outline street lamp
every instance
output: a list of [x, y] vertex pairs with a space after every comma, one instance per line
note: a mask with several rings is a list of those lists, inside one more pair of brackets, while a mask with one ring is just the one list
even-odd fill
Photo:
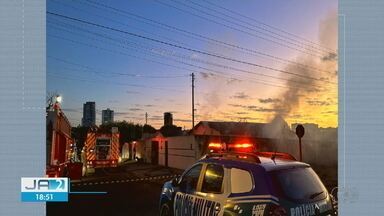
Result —
[[58, 95], [56, 95], [56, 102], [61, 103], [62, 101], [62, 96]]
[[54, 95], [50, 95], [47, 101], [47, 105], [46, 110], [49, 111], [53, 109], [55, 109], [55, 107], [59, 105], [62, 101], [62, 96], [61, 96], [58, 94], [52, 94]]

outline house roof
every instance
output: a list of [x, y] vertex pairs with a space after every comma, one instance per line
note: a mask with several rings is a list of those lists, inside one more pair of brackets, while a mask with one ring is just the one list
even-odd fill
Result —
[[215, 133], [218, 135], [217, 132], [221, 135], [234, 136], [251, 136], [255, 137], [258, 136], [262, 136], [263, 131], [265, 126], [266, 126], [266, 123], [259, 123], [237, 122], [223, 122], [205, 121], [201, 121], [196, 125], [192, 131], [193, 134], [200, 135], [211, 135]]

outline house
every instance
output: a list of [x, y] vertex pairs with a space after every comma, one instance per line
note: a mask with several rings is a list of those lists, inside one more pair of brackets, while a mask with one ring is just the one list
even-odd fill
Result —
[[[199, 122], [196, 126], [185, 135], [168, 137], [164, 136], [159, 132], [143, 139], [139, 145], [141, 146], [139, 155], [148, 163], [157, 164], [182, 169], [186, 169], [196, 161], [209, 152], [209, 143], [220, 143], [227, 146], [238, 143], [245, 143], [250, 144], [258, 151], [276, 151], [289, 153], [299, 159], [298, 151], [298, 139], [295, 133], [282, 118], [277, 118], [269, 123], [228, 122], [204, 121]], [[323, 164], [333, 163], [337, 164], [337, 152], [327, 152], [337, 147], [337, 138], [331, 142], [327, 142], [311, 140], [310, 136], [303, 140], [303, 158], [305, 162]], [[327, 147], [334, 146], [334, 148], [321, 148], [325, 143]], [[325, 153], [329, 158], [326, 160], [322, 159]]]

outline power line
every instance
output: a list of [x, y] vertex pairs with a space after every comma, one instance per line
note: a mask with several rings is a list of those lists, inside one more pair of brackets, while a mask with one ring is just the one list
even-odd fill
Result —
[[[176, 60], [174, 60], [192, 67], [194, 67], [215, 73], [214, 76], [217, 76], [222, 77], [228, 79], [235, 79], [241, 81], [245, 81], [253, 83], [258, 83], [264, 85], [276, 87], [285, 88], [299, 88], [297, 87], [292, 87], [282, 86], [269, 81], [257, 80], [253, 80], [252, 78], [242, 79], [225, 76], [224, 77], [224, 73], [210, 69], [180, 61]], [[57, 36], [48, 34], [50, 36], [65, 40], [82, 45], [88, 46], [117, 54], [130, 56], [131, 57], [137, 57], [121, 52], [117, 52], [96, 46], [87, 44]], [[197, 72], [201, 74], [204, 72], [193, 70], [188, 68], [184, 68], [184, 70], [187, 70], [193, 72]], [[167, 66], [178, 68], [182, 68], [183, 67], [173, 66], [175, 65], [164, 64]], [[148, 60], [155, 63], [160, 63], [160, 62]], [[139, 59], [143, 60], [147, 60], [149, 59], [139, 58]]]
[[[82, 9], [75, 7], [71, 5], [65, 4], [64, 2], [55, 0], [51, 0], [51, 1], [62, 4], [64, 6], [77, 10], [81, 11], [82, 13], [86, 13], [94, 16], [98, 18], [102, 18], [110, 22], [116, 23], [130, 28], [131, 29], [135, 29], [142, 32], [149, 34], [155, 35], [154, 33], [132, 25], [129, 25], [123, 22], [115, 20], [105, 16], [100, 15], [102, 14], [97, 14], [91, 13], [87, 10]], [[157, 35], [155, 36], [157, 36], [161, 38], [182, 44], [186, 45], [188, 45], [182, 42], [165, 36]], [[145, 24], [154, 26], [158, 28], [160, 27], [147, 22], [146, 22], [130, 17], [129, 18], [139, 22], [145, 23]], [[99, 9], [101, 8], [86, 2], [80, 1], [76, 3], [78, 3], [88, 5]], [[180, 32], [176, 32], [179, 33], [180, 35]]]
[[[255, 50], [244, 47], [234, 44], [229, 43], [212, 38], [199, 34], [182, 29], [163, 23], [159, 22], [155, 20], [144, 17], [127, 11], [116, 8], [98, 2], [88, 1], [90, 3], [82, 2], [78, 2], [78, 3], [90, 5], [101, 10], [100, 6], [113, 11], [117, 12], [126, 17], [155, 27], [170, 30], [174, 30], [172, 31], [191, 38], [199, 40], [204, 39], [205, 42], [212, 42], [216, 45], [224, 45], [224, 47], [229, 48], [229, 47], [237, 49], [245, 53], [254, 55], [267, 57], [273, 60], [297, 65], [301, 67], [308, 68], [312, 70], [325, 72], [332, 73], [329, 71], [321, 69], [294, 61], [282, 58], [269, 54]], [[144, 20], [154, 23], [156, 25], [143, 21]], [[131, 17], [142, 19], [142, 20], [138, 20]], [[108, 18], [109, 22], [112, 20]], [[112, 21], [115, 22], [117, 21]], [[127, 24], [122, 24], [125, 25]]]
[[201, 72], [191, 69], [182, 67], [169, 64], [162, 62], [157, 61], [150, 59], [141, 57], [134, 55], [115, 51], [103, 48], [93, 45], [85, 43], [80, 42], [70, 39], [55, 35], [49, 34], [47, 35], [60, 39], [86, 46], [99, 49], [101, 50], [110, 52], [127, 56], [145, 61], [146, 61], [162, 65], [170, 67], [172, 67], [184, 70], [188, 70], [194, 72]]
[[[143, 48], [149, 52], [151, 52], [156, 49], [160, 51], [159, 57], [164, 58], [171, 59], [172, 61], [207, 71], [210, 71], [218, 74], [222, 74], [222, 72], [198, 66], [181, 61], [163, 55], [171, 55], [175, 57], [196, 61], [199, 63], [209, 64], [214, 66], [237, 71], [245, 73], [248, 73], [267, 77], [286, 81], [290, 82], [294, 82], [300, 84], [308, 85], [307, 83], [303, 83], [299, 81], [295, 80], [286, 79], [269, 75], [266, 75], [261, 73], [257, 73], [252, 71], [248, 71], [228, 66], [218, 64], [193, 58], [183, 55], [177, 55], [175, 52], [162, 49], [162, 48], [144, 46], [142, 44], [132, 43], [135, 44], [134, 50], [138, 52], [143, 52], [142, 49], [138, 49], [138, 47]], [[116, 43], [116, 39], [100, 34], [77, 27], [75, 28], [78, 30], [85, 31], [86, 33], [93, 34], [106, 38], [115, 42]], [[257, 79], [259, 80], [253, 82], [264, 84], [268, 83], [269, 84], [272, 82], [259, 82], [264, 80]], [[272, 86], [286, 88], [286, 86], [282, 86], [274, 84], [269, 86]], [[124, 46], [119, 45], [119, 47], [126, 49], [131, 49]], [[91, 37], [86, 37], [93, 40], [100, 41]], [[124, 42], [119, 40], [117, 43], [121, 44]], [[72, 35], [77, 33], [69, 31]], [[321, 87], [316, 85], [312, 84], [310, 86], [314, 86]], [[67, 26], [74, 27], [74, 26], [67, 24]], [[246, 78], [247, 82], [251, 78]], [[241, 81], [238, 77], [237, 80]], [[231, 76], [229, 79], [233, 79]], [[191, 72], [196, 72], [195, 70]], [[106, 41], [101, 41], [104, 42]]]
[[94, 83], [98, 83], [99, 85], [101, 81], [103, 84], [107, 83], [115, 85], [127, 86], [140, 88], [151, 89], [166, 91], [177, 92], [187, 92], [179, 89], [173, 89], [158, 87], [149, 86], [136, 84], [122, 83], [124, 82], [118, 82], [107, 80], [98, 80], [86, 78], [78, 77], [70, 76], [72, 77], [62, 76], [62, 74], [50, 72], [48, 72], [47, 75], [61, 79], [71, 80], [85, 82]]
[[[317, 49], [323, 52], [325, 52], [330, 53], [328, 52], [334, 53], [335, 51], [328, 48], [322, 46], [316, 43], [309, 41], [305, 39], [300, 39], [302, 38], [296, 39], [291, 37], [287, 37], [286, 35], [272, 31], [267, 28], [256, 25], [250, 22], [245, 21], [234, 16], [229, 15], [220, 11], [195, 2], [192, 0], [188, 0], [190, 3], [198, 6], [207, 10], [213, 11], [216, 13], [229, 18], [232, 20], [236, 20], [237, 21], [262, 30], [271, 34], [273, 34], [285, 39], [294, 41], [305, 46], [309, 46], [313, 49]], [[211, 5], [214, 4], [207, 1], [202, 1]]]
[[[220, 17], [214, 14], [206, 12], [177, 0], [170, 0], [184, 6], [185, 7], [192, 9], [201, 13], [227, 22], [232, 24], [246, 29], [275, 39], [304, 49], [310, 51], [320, 54], [328, 51], [321, 50], [314, 48], [309, 48], [297, 43], [292, 42], [288, 39], [284, 38], [280, 38], [270, 34], [256, 30], [256, 29], [248, 27], [248, 26], [237, 23], [232, 20], [239, 20], [236, 18], [231, 16], [231, 20], [225, 19], [227, 18]], [[202, 8], [207, 9], [207, 8], [200, 5], [200, 4], [189, 1], [193, 4], [197, 5]], [[261, 38], [264, 39], [266, 38]]]
[[[256, 72], [241, 69], [216, 63], [210, 62], [211, 61], [202, 60], [183, 55], [178, 55], [177, 53], [161, 48], [150, 46], [150, 47], [139, 44], [133, 42], [134, 45], [135, 43], [135, 51], [139, 52], [143, 52], [142, 49], [138, 50], [137, 47], [139, 47], [145, 49], [149, 52], [151, 52], [156, 49], [158, 49], [161, 53], [160, 57], [165, 58], [164, 55], [170, 55], [178, 58], [185, 59], [214, 66], [223, 68], [229, 70], [234, 71], [232, 70], [250, 74], [267, 77], [282, 80], [289, 82], [292, 82], [305, 85], [309, 85], [306, 83], [304, 83], [297, 80], [293, 80], [274, 76]], [[201, 69], [208, 71], [210, 71], [221, 74], [222, 72], [215, 71], [211, 69], [209, 69], [191, 64], [171, 58], [167, 57], [169, 59], [178, 63]], [[110, 40], [116, 42], [116, 39], [108, 37], [106, 38]], [[310, 84], [311, 86], [322, 87], [314, 84]], [[94, 34], [94, 32], [88, 31], [86, 31], [87, 33]], [[97, 36], [106, 37], [103, 35], [97, 34]], [[128, 48], [123, 46], [122, 46], [118, 46], [126, 49]], [[118, 41], [119, 44], [123, 43], [122, 41]], [[90, 39], [96, 40], [94, 38], [90, 37]], [[277, 86], [280, 87], [282, 86]]]
[[71, 20], [90, 25], [94, 26], [129, 35], [147, 40], [166, 45], [189, 51], [194, 52], [205, 55], [230, 61], [243, 64], [275, 71], [288, 74], [299, 77], [307, 79], [317, 80], [318, 81], [332, 83], [332, 82], [309, 76], [302, 75], [291, 72], [278, 69], [267, 66], [262, 65], [249, 62], [236, 59], [224, 56], [217, 54], [186, 47], [179, 45], [167, 42], [149, 37], [138, 34], [107, 26], [87, 21], [67, 16], [47, 11], [47, 15], [48, 14], [66, 19]]
[[322, 45], [315, 42], [309, 40], [296, 34], [294, 34], [280, 28], [278, 28], [260, 21], [253, 18], [229, 9], [217, 4], [213, 3], [210, 1], [203, 1], [206, 3], [222, 9], [231, 13], [242, 17], [250, 20], [264, 26], [275, 30], [297, 38], [307, 42], [310, 43], [314, 44], [325, 49], [335, 52], [335, 50], [322, 46]]
[[250, 33], [252, 32], [245, 31], [239, 28], [234, 27], [226, 24], [200, 15], [192, 12], [188, 10], [185, 10], [183, 9], [170, 4], [165, 3], [159, 0], [153, 0], [159, 3], [166, 6], [183, 12], [200, 18], [205, 20], [216, 24], [220, 26], [223, 26], [230, 29], [246, 34], [250, 36], [264, 40], [269, 42], [274, 43], [280, 46], [284, 47], [312, 56], [319, 58], [322, 58], [323, 56], [315, 54], [314, 54], [310, 52], [293, 47], [284, 43], [283, 43], [269, 39], [265, 37], [260, 36], [256, 34]]
[[[222, 68], [227, 69], [233, 70], [245, 73], [267, 77], [286, 81], [290, 82], [294, 82], [300, 84], [307, 84], [296, 80], [291, 80], [279, 77], [277, 77], [270, 75], [266, 75], [266, 74], [249, 71], [233, 67], [210, 62], [201, 60], [193, 59], [188, 58], [188, 60], [196, 61], [198, 62], [207, 64]], [[178, 63], [179, 63], [207, 71], [211, 71], [212, 72], [220, 75], [224, 73], [222, 72], [203, 67], [194, 65], [186, 62], [167, 57], [169, 59]], [[276, 87], [288, 88], [289, 87], [277, 85], [271, 82], [258, 79], [258, 80], [253, 82], [255, 82], [260, 83], [264, 85], [268, 85]], [[177, 55], [174, 53], [166, 50], [170, 55], [184, 59], [187, 57], [182, 55]], [[57, 36], [53, 36], [53, 37], [57, 37], [61, 39], [67, 40], [75, 43], [79, 43], [79, 42]], [[142, 45], [138, 47], [141, 47], [147, 49], [147, 50], [151, 51], [155, 48], [148, 48]], [[144, 52], [140, 49], [139, 51], [136, 46], [134, 50], [138, 52]], [[82, 44], [87, 46], [96, 47], [94, 45]], [[195, 70], [185, 69], [194, 72], [200, 72]], [[166, 58], [163, 54], [158, 57], [165, 58]], [[122, 46], [118, 46], [126, 49], [128, 48], [123, 46]], [[318, 85], [311, 84], [312, 87]], [[174, 66], [172, 65], [167, 65], [172, 67]], [[96, 40], [93, 38], [89, 38], [94, 40]], [[247, 78], [248, 81], [251, 78]], [[124, 53], [118, 53], [121, 54], [126, 54]], [[236, 80], [240, 80], [242, 79], [238, 79]], [[107, 38], [110, 39], [112, 38]]]
[[[264, 76], [272, 78], [279, 79], [287, 81], [290, 81], [290, 80], [282, 78], [269, 75], [266, 75], [261, 73], [257, 73], [236, 68], [213, 63], [206, 61], [201, 61], [204, 63], [220, 67], [227, 69], [230, 69], [246, 73], [254, 74], [255, 75]], [[209, 69], [204, 67], [198, 66], [171, 58], [167, 58], [170, 59], [176, 62], [190, 66], [219, 74], [223, 74], [222, 72]], [[64, 38], [60, 36], [52, 35], [52, 37], [55, 37], [72, 42], [94, 47], [98, 48], [100, 48], [93, 45], [84, 44], [79, 42]], [[255, 82], [268, 85], [266, 84], [271, 83], [266, 81], [264, 82], [259, 82], [264, 80], [259, 80], [257, 81], [253, 81]], [[288, 88], [284, 86], [272, 85], [271, 86]], [[173, 54], [171, 55], [182, 58], [185, 56], [180, 56]], [[292, 81], [301, 84], [305, 84], [298, 81]], [[158, 57], [165, 58], [165, 56], [161, 55]], [[127, 47], [121, 46], [120, 47], [127, 49]], [[143, 51], [135, 49], [136, 51], [141, 52]], [[118, 53], [121, 54], [126, 54], [124, 53]], [[89, 38], [93, 40], [95, 39], [91, 38]], [[195, 72], [197, 71], [191, 70]], [[101, 48], [101, 49], [105, 50], [102, 48]], [[50, 35], [52, 34], [47, 34]], [[106, 50], [109, 51], [111, 50]], [[196, 59], [191, 59], [194, 60]], [[186, 69], [189, 70], [191, 69]]]
[[126, 76], [138, 78], [152, 78], [156, 79], [169, 78], [179, 78], [186, 77], [190, 76], [188, 74], [184, 75], [173, 75], [155, 76], [145, 75], [139, 74], [135, 74], [115, 72], [103, 72], [93, 68], [76, 63], [59, 58], [54, 57], [52, 56], [48, 56], [48, 58], [51, 58], [57, 61], [72, 65], [74, 65], [85, 69], [91, 72], [101, 74], [113, 74], [122, 76]]
[[[138, 52], [143, 52], [143, 50], [142, 49], [138, 49], [138, 47], [143, 48], [149, 52], [151, 52], [155, 49], [158, 49], [161, 54], [159, 54], [159, 57], [164, 58], [171, 59], [172, 61], [200, 69], [204, 70], [205, 71], [210, 71], [218, 74], [222, 74], [222, 72], [221, 71], [217, 71], [188, 63], [174, 59], [163, 55], [169, 55], [180, 58], [189, 60], [196, 61], [199, 63], [203, 63], [230, 70], [234, 71], [233, 70], [245, 73], [254, 74], [254, 75], [263, 76], [276, 79], [283, 80], [289, 82], [294, 82], [300, 84], [308, 85], [307, 83], [299, 82], [301, 81], [287, 79], [264, 74], [232, 67], [206, 61], [201, 60], [193, 58], [191, 58], [188, 56], [182, 55], [178, 55], [174, 52], [155, 47], [152, 46], [148, 48], [148, 46], [143, 46], [142, 44], [132, 43], [136, 45], [135, 47], [134, 45], [134, 50]], [[288, 88], [285, 86], [281, 86], [274, 84], [270, 86]], [[107, 37], [107, 39], [111, 40], [115, 42], [117, 40], [110, 37]], [[259, 82], [264, 80], [258, 79], [257, 83], [265, 84], [265, 82]], [[119, 45], [119, 47], [126, 49], [131, 49], [124, 46]], [[95, 33], [90, 31], [86, 30], [85, 31], [88, 33], [93, 34]], [[100, 41], [91, 37], [86, 37], [93, 40]], [[320, 86], [313, 84], [309, 84], [313, 87], [314, 86], [320, 87]], [[105, 37], [105, 35], [97, 34], [96, 35], [98, 36]], [[77, 34], [71, 31], [70, 31], [71, 34]], [[119, 44], [123, 43], [122, 41], [118, 41]], [[248, 82], [250, 78], [246, 78]], [[79, 29], [83, 31], [83, 29]], [[193, 71], [191, 72], [195, 72], [197, 71]], [[104, 42], [106, 41], [101, 41]], [[115, 45], [117, 44], [112, 44]]]

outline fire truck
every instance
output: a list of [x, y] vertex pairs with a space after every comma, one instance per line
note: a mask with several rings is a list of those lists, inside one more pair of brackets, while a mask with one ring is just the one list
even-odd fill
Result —
[[95, 168], [116, 167], [118, 163], [119, 159], [119, 133], [117, 127], [112, 127], [111, 132], [108, 133], [100, 131], [100, 129], [96, 127], [91, 127], [88, 132], [87, 135], [82, 152], [83, 171], [83, 175], [94, 172]]
[[60, 103], [56, 102], [55, 104], [48, 106], [46, 111], [47, 135], [46, 145], [47, 149], [46, 162], [46, 175], [49, 177], [61, 177], [65, 176], [74, 179], [79, 179], [81, 176], [81, 169], [82, 165], [77, 158], [76, 149], [76, 145], [71, 137], [71, 127], [70, 123], [64, 113], [60, 107]]

